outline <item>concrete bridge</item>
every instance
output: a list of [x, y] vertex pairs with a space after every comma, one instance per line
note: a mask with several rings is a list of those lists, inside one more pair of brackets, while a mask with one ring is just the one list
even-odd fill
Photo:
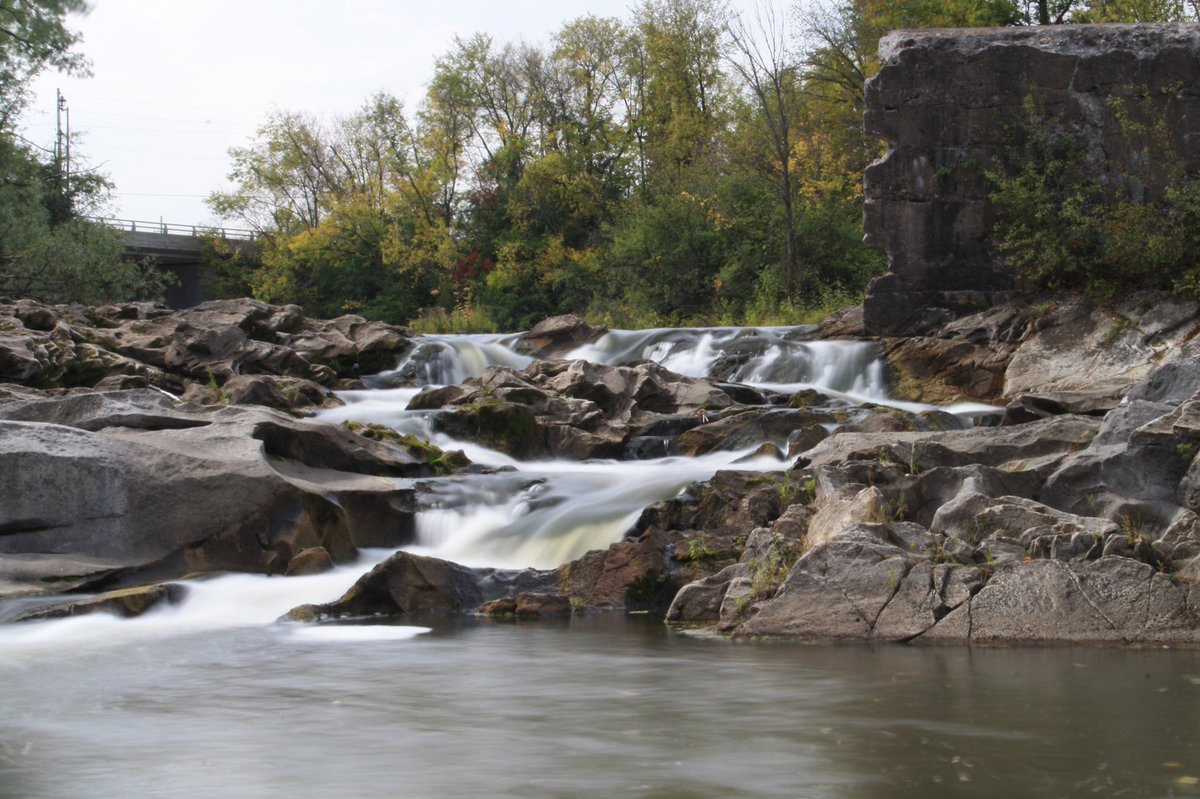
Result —
[[210, 267], [201, 261], [205, 241], [215, 236], [241, 253], [254, 254], [259, 246], [257, 232], [244, 229], [108, 218], [95, 218], [92, 220], [122, 231], [126, 257], [134, 259], [153, 257], [158, 266], [176, 275], [177, 282], [167, 289], [165, 298], [167, 305], [173, 308], [190, 307], [213, 297], [207, 280], [210, 276]]

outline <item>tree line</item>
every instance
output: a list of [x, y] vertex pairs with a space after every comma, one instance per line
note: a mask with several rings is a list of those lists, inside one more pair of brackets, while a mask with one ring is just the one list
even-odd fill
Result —
[[[731, 15], [720, 0], [641, 0], [624, 19], [586, 16], [566, 22], [546, 44], [499, 41], [483, 33], [456, 39], [435, 63], [426, 94], [412, 110], [387, 93], [368, 98], [357, 112], [331, 119], [296, 110], [268, 114], [251, 144], [231, 150], [233, 191], [210, 195], [213, 211], [263, 232], [261, 252], [252, 263], [211, 243], [224, 291], [303, 305], [316, 316], [350, 312], [427, 329], [518, 329], [554, 313], [577, 312], [608, 325], [793, 322], [822, 309], [853, 303], [884, 260], [862, 245], [862, 171], [883, 145], [862, 135], [863, 83], [878, 70], [877, 40], [894, 28], [1197, 19], [1196, 1], [1171, 0], [815, 0], [780, 9], [763, 0], [746, 14]], [[82, 173], [64, 184], [61, 158], [23, 141], [15, 131], [30, 78], [45, 69], [87, 70], [64, 18], [85, 9], [84, 0], [27, 0], [0, 5], [0, 292], [60, 300], [106, 301], [153, 294], [162, 284], [152, 270], [120, 261], [116, 236], [82, 218], [105, 196], [104, 177]]]

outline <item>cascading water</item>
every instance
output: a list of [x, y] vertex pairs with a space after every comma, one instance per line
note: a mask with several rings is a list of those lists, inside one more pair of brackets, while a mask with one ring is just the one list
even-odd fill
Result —
[[[647, 505], [674, 496], [683, 488], [737, 462], [737, 469], [780, 470], [782, 462], [769, 457], [746, 461], [749, 450], [717, 453], [699, 458], [663, 458], [638, 461], [522, 463], [469, 442], [455, 441], [432, 430], [429, 411], [413, 412], [405, 409], [416, 388], [342, 392], [346, 406], [321, 412], [320, 417], [331, 422], [377, 423], [427, 439], [445, 449], [462, 449], [476, 462], [519, 469], [516, 473], [442, 479], [427, 495], [418, 522], [420, 551], [473, 566], [552, 567], [618, 540]], [[729, 328], [614, 330], [564, 356], [613, 366], [651, 359], [680, 374], [786, 392], [812, 388], [832, 396], [838, 404], [889, 403], [919, 411], [932, 407], [889, 401], [877, 347], [869, 342], [805, 341], [806, 328]], [[441, 336], [418, 344], [398, 368], [382, 377], [404, 376], [416, 385], [440, 385], [439, 380], [480, 376], [489, 365], [519, 368], [531, 360], [510, 349], [518, 337]], [[954, 410], [967, 416], [987, 406], [962, 406]]]
[[[375, 423], [428, 440], [445, 449], [463, 449], [472, 461], [498, 468], [496, 472], [424, 480], [415, 550], [474, 566], [551, 568], [620, 539], [647, 505], [676, 495], [689, 484], [709, 478], [721, 468], [778, 471], [785, 465], [773, 457], [747, 458], [753, 447], [736, 452], [719, 452], [695, 458], [677, 457], [629, 461], [562, 461], [522, 462], [471, 442], [458, 441], [435, 431], [430, 419], [438, 411], [408, 411], [407, 404], [424, 387], [455, 383], [480, 375], [491, 365], [522, 369], [532, 359], [513, 351], [517, 336], [432, 336], [422, 339], [395, 369], [365, 380], [372, 388], [340, 393], [344, 406], [319, 412], [321, 421]], [[917, 411], [930, 408], [888, 400], [877, 349], [871, 343], [804, 340], [804, 328], [715, 328], [615, 331], [566, 355], [613, 366], [651, 359], [678, 373], [783, 393], [813, 387], [844, 406], [862, 402], [887, 403]], [[0, 646], [48, 646], [85, 639], [96, 644], [146, 636], [268, 624], [295, 605], [333, 600], [387, 552], [366, 553], [362, 561], [319, 577], [267, 578], [239, 574], [191, 583], [184, 604], [124, 622], [103, 615], [23, 625], [0, 636]], [[986, 406], [964, 406], [953, 410], [967, 417]], [[402, 637], [412, 632], [393, 628], [389, 636]], [[332, 630], [327, 637], [354, 635]]]

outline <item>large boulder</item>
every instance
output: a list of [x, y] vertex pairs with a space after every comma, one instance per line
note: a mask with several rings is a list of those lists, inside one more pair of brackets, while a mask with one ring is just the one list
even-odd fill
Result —
[[519, 353], [541, 359], [561, 358], [583, 345], [593, 343], [603, 336], [607, 331], [603, 328], [593, 327], [577, 315], [569, 314], [551, 317], [538, 323], [519, 339], [514, 348]]
[[412, 537], [413, 489], [398, 487], [395, 478], [426, 476], [435, 473], [422, 454], [363, 437], [341, 427], [293, 418], [277, 411], [252, 407], [200, 407], [178, 403], [157, 391], [134, 391], [39, 399], [0, 406], [0, 580], [7, 592], [35, 592], [137, 572], [167, 578], [203, 571], [230, 570], [282, 573], [300, 550], [321, 546], [337, 561], [349, 560], [357, 547], [407, 543]]
[[[502, 598], [554, 593], [559, 581], [553, 571], [528, 569], [523, 570], [473, 569], [446, 560], [398, 551], [364, 575], [340, 598], [326, 604], [298, 606], [283, 618], [290, 621], [312, 621], [343, 618], [400, 617], [416, 614], [441, 615], [470, 612], [487, 602]], [[536, 603], [526, 598], [526, 607], [531, 610]]]

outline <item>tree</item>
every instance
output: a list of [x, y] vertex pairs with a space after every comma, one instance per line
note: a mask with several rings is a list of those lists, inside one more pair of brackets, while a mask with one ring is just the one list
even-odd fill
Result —
[[230, 149], [233, 166], [228, 178], [239, 186], [231, 193], [215, 192], [206, 200], [215, 213], [224, 218], [235, 218], [257, 231], [293, 233], [319, 225], [337, 191], [333, 146], [329, 136], [314, 118], [298, 113], [278, 111], [271, 114], [257, 132], [257, 140], [253, 145]]
[[69, 30], [65, 22], [67, 14], [84, 12], [88, 9], [84, 0], [8, 0], [0, 4], [0, 126], [7, 134], [25, 105], [29, 83], [40, 73], [51, 68], [70, 73], [83, 74], [87, 73], [87, 60], [71, 49], [79, 42], [78, 34]]
[[710, 150], [722, 126], [727, 98], [721, 64], [721, 40], [726, 27], [726, 11], [714, 0], [645, 0], [635, 12], [642, 52], [644, 106], [638, 119], [643, 126], [650, 171], [655, 172], [670, 185], [688, 167]]
[[792, 169], [793, 125], [792, 120], [798, 100], [798, 69], [788, 52], [788, 35], [784, 21], [768, 2], [755, 5], [755, 18], [753, 28], [740, 16], [730, 22], [728, 30], [735, 54], [730, 62], [750, 94], [757, 111], [756, 116], [770, 143], [774, 156], [773, 170], [777, 179], [779, 196], [784, 206], [784, 252], [785, 298], [790, 303], [795, 300], [797, 285], [797, 261]]
[[68, 14], [86, 11], [84, 0], [9, 0], [0, 3], [0, 293], [26, 296], [45, 301], [107, 302], [161, 297], [164, 279], [151, 265], [122, 261], [121, 234], [80, 217], [96, 209], [106, 196], [110, 185], [100, 174], [86, 170], [72, 170], [69, 182], [63, 180], [64, 164], [17, 135], [15, 126], [26, 104], [31, 79], [50, 68], [84, 75], [88, 62], [73, 49], [80, 38], [65, 25]]

